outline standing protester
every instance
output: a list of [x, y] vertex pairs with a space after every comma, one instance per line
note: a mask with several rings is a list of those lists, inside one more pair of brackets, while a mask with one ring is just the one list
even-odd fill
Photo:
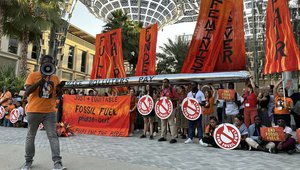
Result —
[[279, 119], [283, 119], [284, 120], [286, 125], [289, 126], [290, 126], [290, 122], [291, 118], [290, 115], [290, 111], [293, 107], [293, 103], [292, 99], [288, 97], [284, 97], [284, 95], [283, 93], [285, 89], [285, 93], [287, 96], [287, 92], [286, 89], [280, 88], [278, 88], [281, 83], [282, 83], [283, 79], [282, 79], [275, 85], [273, 91], [275, 98], [274, 118], [274, 121], [276, 124]]
[[[26, 139], [25, 150], [25, 159], [26, 161], [22, 167], [22, 170], [29, 170], [31, 167], [35, 153], [35, 148], [34, 143], [36, 134], [40, 123], [43, 123], [45, 129], [49, 140], [52, 154], [52, 159], [54, 163], [53, 170], [62, 170], [67, 169], [62, 166], [62, 158], [60, 155], [60, 149], [59, 140], [56, 131], [56, 114], [55, 112], [56, 96], [61, 93], [61, 89], [58, 89], [57, 86], [60, 82], [58, 77], [55, 75], [47, 76], [43, 75], [40, 71], [35, 71], [37, 72], [30, 73], [25, 83], [26, 92], [26, 96], [28, 96], [27, 118], [28, 122], [28, 131]], [[53, 64], [53, 57], [48, 55], [41, 57], [41, 65], [46, 64]]]
[[294, 116], [295, 124], [296, 122], [296, 127], [297, 129], [300, 128], [300, 93], [297, 91], [296, 91], [289, 97], [293, 100], [294, 106], [295, 107], [291, 110], [291, 114]]
[[205, 96], [205, 104], [202, 108], [203, 113], [202, 120], [202, 128], [205, 129], [205, 127], [209, 124], [210, 120], [210, 117], [213, 116], [214, 110], [214, 104], [215, 90], [213, 86], [209, 86], [209, 89], [206, 90], [204, 94]]
[[268, 89], [270, 98], [270, 100], [268, 104], [268, 114], [269, 120], [272, 124], [273, 120], [273, 117], [275, 105], [275, 100], [273, 92], [274, 86], [275, 85], [270, 85]]
[[[166, 141], [167, 129], [167, 123], [169, 123], [171, 132], [172, 140], [171, 138], [170, 143], [175, 143], [178, 141], [175, 139], [177, 135], [177, 129], [175, 123], [175, 119], [174, 121], [175, 116], [174, 109], [169, 118], [165, 119], [161, 119], [161, 129], [162, 127], [161, 134], [161, 138], [157, 140], [160, 142], [162, 141]], [[175, 108], [178, 100], [178, 95], [175, 89], [170, 84], [168, 79], [166, 77], [162, 82], [162, 87], [163, 87], [160, 97], [166, 97], [171, 100], [174, 108]]]
[[[240, 95], [236, 92], [235, 93], [234, 100], [226, 100], [225, 103], [225, 113], [227, 118], [226, 122], [229, 123], [233, 124], [234, 120], [234, 119], [239, 113], [239, 107], [241, 104], [241, 100], [242, 100]], [[230, 82], [229, 84], [228, 82], [228, 89], [230, 89], [234, 90], [234, 83]]]
[[0, 97], [0, 106], [3, 106], [4, 107], [6, 111], [6, 115], [3, 119], [3, 126], [8, 127], [12, 127], [12, 125], [9, 119], [10, 115], [9, 117], [10, 109], [8, 107], [11, 102], [12, 95], [8, 88], [5, 85], [3, 88], [3, 91]]
[[[217, 112], [218, 122], [220, 123], [224, 123], [225, 117], [224, 111], [225, 113], [224, 106], [224, 100], [220, 99], [219, 100], [219, 96], [217, 96], [216, 105], [217, 103]], [[218, 89], [224, 89], [223, 85], [221, 84], [220, 83], [220, 88]]]
[[262, 90], [261, 94], [260, 92], [257, 98], [258, 102], [258, 115], [260, 116], [262, 125], [264, 125], [268, 127], [272, 126], [271, 125], [271, 124], [268, 113], [268, 106], [270, 99], [270, 95], [264, 90]]
[[[200, 142], [203, 137], [202, 120], [202, 114], [204, 113], [201, 113], [200, 117], [196, 120], [192, 121], [193, 120], [189, 120], [189, 127], [188, 131], [189, 133], [189, 137], [185, 142], [185, 144], [192, 143], [193, 143], [194, 130], [195, 122], [197, 125], [197, 129], [199, 141], [199, 144], [201, 144]], [[187, 95], [187, 97], [195, 98], [201, 106], [204, 106], [206, 103], [205, 97], [203, 93], [199, 88], [198, 90], [198, 85], [196, 83], [192, 83], [192, 89]], [[202, 108], [201, 111], [202, 112]]]
[[257, 111], [257, 90], [253, 81], [251, 77], [250, 80], [250, 84], [247, 85], [247, 90], [244, 96], [244, 121], [247, 128], [252, 124], [254, 123], [254, 117], [258, 114]]
[[[143, 135], [140, 136], [140, 138], [146, 138], [146, 135], [148, 130], [150, 131], [150, 135], [149, 139], [151, 140], [153, 139], [153, 135], [154, 129], [153, 125], [155, 114], [155, 112], [153, 108], [152, 111], [148, 114], [150, 115], [144, 116], [143, 115], [144, 124], [144, 128]], [[153, 90], [151, 86], [150, 85], [146, 85], [145, 88], [145, 93], [143, 94], [148, 95], [154, 100], [153, 98], [154, 94], [153, 96]]]
[[183, 114], [181, 109], [181, 105], [182, 101], [186, 98], [187, 94], [184, 86], [179, 86], [178, 89], [179, 98], [177, 106], [175, 111], [177, 132], [179, 131], [177, 130], [182, 130], [181, 137], [182, 139], [186, 139], [186, 137], [188, 129], [188, 121]]
[[134, 126], [136, 118], [136, 106], [138, 101], [135, 94], [135, 89], [133, 88], [131, 88], [130, 91], [131, 100], [130, 105], [130, 125], [129, 136], [133, 136], [134, 128]]

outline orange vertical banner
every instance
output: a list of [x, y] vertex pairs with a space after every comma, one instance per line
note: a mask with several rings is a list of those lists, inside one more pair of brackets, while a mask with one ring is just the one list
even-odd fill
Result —
[[64, 105], [63, 110], [63, 116], [62, 118], [63, 122], [69, 123], [75, 133], [82, 134], [89, 134], [105, 136], [128, 136], [130, 119], [130, 115], [129, 111], [130, 107], [130, 95], [118, 96], [103, 97], [97, 96], [90, 96], [68, 95], [64, 95], [63, 100]]
[[106, 33], [101, 33], [103, 34], [97, 34], [96, 37], [96, 44], [95, 55], [93, 61], [93, 66], [91, 74], [90, 79], [103, 79], [107, 78], [107, 74], [108, 66], [110, 65], [109, 61], [110, 61], [107, 54], [106, 47], [107, 41], [107, 37]]
[[206, 1], [201, 1], [201, 5], [199, 10], [199, 14], [197, 22], [191, 43], [181, 71], [183, 73], [192, 73], [209, 72], [213, 72], [215, 65], [217, 61], [218, 55], [222, 47], [223, 42], [223, 38], [227, 24], [227, 20], [230, 14], [233, 4], [232, 0], [204, 0]]
[[107, 44], [107, 52], [110, 57], [111, 61], [111, 66], [107, 69], [110, 70], [108, 79], [109, 78], [121, 78], [126, 77], [126, 74], [124, 64], [123, 54], [122, 45], [122, 41], [121, 28], [117, 29], [107, 32], [108, 43]]
[[139, 51], [138, 62], [136, 68], [136, 76], [156, 75], [155, 64], [156, 66], [156, 50], [157, 38], [158, 28], [157, 23], [142, 29], [140, 33]]
[[294, 38], [293, 32], [290, 20], [290, 15], [288, 7], [287, 0], [269, 0], [267, 5], [266, 26], [266, 56], [265, 61], [264, 74], [278, 73], [285, 71], [294, 71], [299, 70], [300, 66], [300, 53]]
[[215, 72], [220, 71], [230, 71], [245, 70], [246, 68], [245, 46], [244, 33], [244, 22], [243, 5], [243, 1], [239, 0], [234, 2], [233, 7], [230, 14], [225, 32], [223, 39], [223, 43], [222, 48], [219, 53], [218, 59], [214, 69]]

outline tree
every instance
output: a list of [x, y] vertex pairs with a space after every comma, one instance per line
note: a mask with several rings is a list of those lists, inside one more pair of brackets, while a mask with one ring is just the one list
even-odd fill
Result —
[[24, 89], [24, 87], [25, 79], [21, 77], [15, 75], [15, 71], [14, 67], [9, 67], [9, 66], [7, 67], [1, 67], [0, 70], [0, 85], [1, 91], [4, 86], [9, 87], [11, 92], [14, 93]]
[[14, 0], [1, 0], [0, 3], [0, 52], [1, 50], [1, 46], [2, 42], [1, 39], [3, 35], [3, 28], [5, 12], [5, 9], [13, 7], [10, 5], [12, 5], [12, 1]]
[[160, 74], [163, 70], [167, 73], [178, 73], [180, 72], [184, 62], [186, 56], [188, 51], [189, 45], [189, 41], [183, 39], [179, 37], [178, 37], [177, 41], [173, 42], [172, 40], [168, 38], [168, 43], [164, 43], [163, 46], [158, 47], [164, 52], [162, 53], [158, 53], [157, 56], [158, 60], [157, 69], [157, 73]]
[[130, 19], [127, 14], [122, 12], [122, 10], [117, 10], [111, 13], [113, 17], [109, 19], [107, 23], [104, 27], [104, 32], [107, 32], [116, 29], [121, 28], [122, 30], [122, 43], [124, 59], [128, 61], [132, 66], [133, 64], [133, 70], [135, 70], [137, 62], [138, 56], [139, 36], [140, 29], [142, 28], [142, 23], [140, 22], [136, 22]]
[[27, 73], [27, 60], [28, 48], [29, 42], [33, 42], [35, 40], [40, 40], [41, 34], [42, 36], [42, 31], [49, 29], [53, 25], [59, 26], [60, 22], [60, 14], [59, 3], [62, 0], [43, 1], [45, 0], [18, 0], [16, 1], [12, 1], [13, 8], [6, 8], [5, 10], [3, 30], [4, 34], [9, 36], [16, 37], [22, 42], [21, 56], [20, 61], [20, 70], [19, 70], [21, 77], [26, 77]]

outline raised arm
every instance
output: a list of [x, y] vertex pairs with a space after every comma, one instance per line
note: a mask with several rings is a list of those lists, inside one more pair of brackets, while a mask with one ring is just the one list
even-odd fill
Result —
[[274, 87], [273, 92], [274, 96], [278, 95], [277, 94], [277, 90], [279, 86], [283, 81], [283, 79], [282, 79], [276, 83]]
[[254, 92], [257, 97], [258, 94], [258, 89], [257, 89], [255, 84], [252, 78], [250, 78], [250, 82]]

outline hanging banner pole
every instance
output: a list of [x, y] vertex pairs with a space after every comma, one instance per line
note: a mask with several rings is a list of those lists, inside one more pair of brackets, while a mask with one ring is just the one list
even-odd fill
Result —
[[241, 82], [246, 80], [250, 78], [251, 74], [247, 71], [240, 71], [236, 72], [220, 72], [206, 73], [184, 74], [167, 74], [163, 75], [143, 76], [127, 77], [121, 78], [117, 78], [101, 79], [93, 80], [73, 81], [69, 81], [65, 82], [64, 88], [102, 88], [116, 86], [126, 86], [145, 85], [149, 84], [154, 85], [161, 85], [163, 79], [168, 78], [173, 85], [185, 84], [189, 84], [192, 82], [196, 82], [200, 84], [210, 83], [231, 82]]

